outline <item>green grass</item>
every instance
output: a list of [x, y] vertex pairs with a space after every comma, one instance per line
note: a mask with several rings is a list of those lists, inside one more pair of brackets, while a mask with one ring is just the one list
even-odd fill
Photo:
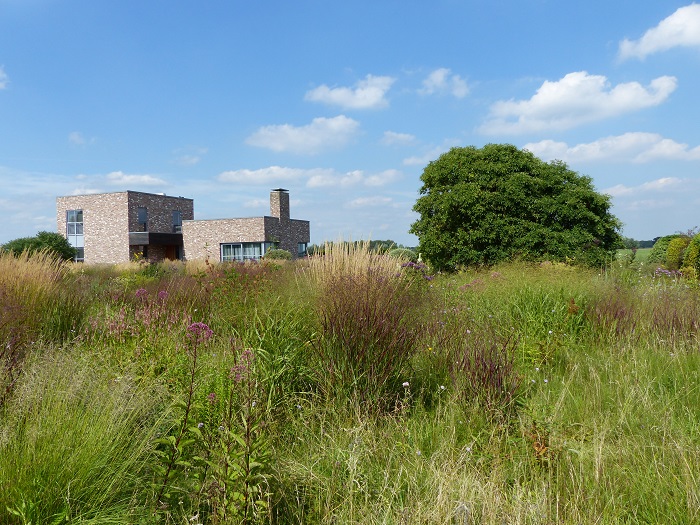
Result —
[[[655, 274], [642, 263], [618, 262], [604, 272], [553, 264], [510, 264], [424, 280], [419, 273], [399, 273], [395, 260], [386, 264], [387, 275], [377, 273], [380, 264], [360, 249], [324, 261], [209, 268], [196, 272], [163, 270], [143, 279], [115, 271], [59, 273], [60, 293], [51, 292], [52, 305], [27, 316], [14, 315], [25, 308], [9, 274], [1, 284], [17, 309], [4, 311], [3, 334], [31, 332], [18, 340], [21, 363], [3, 359], [2, 368], [14, 378], [0, 407], [0, 522], [10, 525], [48, 523], [250, 523], [465, 524], [692, 523], [700, 521], [700, 358], [698, 350], [700, 295], [694, 282]], [[345, 345], [366, 344], [383, 323], [394, 322], [393, 331], [410, 330], [411, 339], [389, 371], [372, 368], [390, 366], [370, 354], [342, 388], [328, 388], [328, 377], [340, 378], [330, 365], [347, 366], [337, 346], [330, 364], [318, 350], [330, 339], [328, 297], [342, 284], [344, 301], [357, 301], [356, 307], [343, 307]], [[407, 279], [406, 286], [387, 288], [397, 301], [412, 300], [415, 309], [396, 319], [372, 312], [375, 279]], [[195, 362], [189, 325], [197, 320], [209, 324], [214, 336], [198, 346]], [[391, 379], [374, 393], [366, 388], [384, 372]], [[514, 388], [508, 397], [499, 395], [500, 386]], [[42, 276], [41, 262], [31, 270]]]

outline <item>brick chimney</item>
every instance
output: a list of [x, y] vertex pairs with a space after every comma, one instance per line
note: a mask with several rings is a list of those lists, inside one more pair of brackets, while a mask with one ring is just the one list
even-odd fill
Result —
[[285, 189], [280, 188], [276, 189], [273, 189], [270, 194], [270, 215], [279, 218], [281, 222], [289, 222], [290, 218], [289, 191]]

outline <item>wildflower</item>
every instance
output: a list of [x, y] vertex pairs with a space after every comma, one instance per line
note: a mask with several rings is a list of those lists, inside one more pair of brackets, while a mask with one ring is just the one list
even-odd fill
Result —
[[148, 291], [144, 288], [140, 288], [136, 290], [135, 295], [138, 298], [144, 298], [148, 296]]
[[440, 385], [440, 390], [445, 390], [446, 387], [444, 385]]
[[550, 330], [547, 332], [551, 335], [553, 332], [554, 331]]
[[409, 382], [407, 381], [402, 384], [402, 385], [404, 388], [408, 388], [409, 386]]
[[418, 456], [421, 456], [421, 451], [419, 450], [417, 450], [416, 453]]
[[211, 392], [207, 397], [208, 401], [212, 404], [214, 404], [216, 401], [216, 396], [215, 392]]
[[203, 422], [199, 422], [197, 426], [197, 428], [201, 429], [202, 427], [203, 429], [204, 424]]
[[196, 322], [189, 325], [187, 329], [187, 333], [188, 337], [197, 341], [197, 342], [201, 342], [205, 341], [209, 339], [213, 336], [213, 331], [209, 328], [207, 324], [200, 322]]
[[548, 379], [544, 379], [544, 383], [548, 383]]
[[166, 300], [168, 296], [168, 292], [166, 290], [162, 290], [158, 292], [158, 298], [160, 301], [164, 301]]

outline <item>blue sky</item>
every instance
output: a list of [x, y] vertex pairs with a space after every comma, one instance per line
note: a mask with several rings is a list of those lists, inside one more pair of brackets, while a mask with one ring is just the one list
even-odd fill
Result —
[[269, 213], [269, 189], [289, 188], [293, 218], [311, 220], [312, 243], [338, 239], [388, 239], [415, 246], [418, 239], [408, 234], [424, 166], [452, 147], [506, 142], [530, 150], [545, 160], [561, 159], [579, 173], [592, 177], [597, 190], [612, 195], [613, 212], [625, 223], [623, 234], [641, 240], [693, 228], [700, 223], [700, 4], [657, 0], [564, 2], [551, 0], [370, 0], [181, 1], [173, 0], [0, 0], [0, 208], [4, 217], [0, 242], [56, 229], [55, 198], [60, 195], [135, 190], [194, 198], [196, 219], [256, 216]]

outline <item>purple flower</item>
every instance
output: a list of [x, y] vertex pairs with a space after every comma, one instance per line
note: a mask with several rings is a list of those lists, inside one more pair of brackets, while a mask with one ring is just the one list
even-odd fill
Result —
[[135, 294], [137, 298], [144, 298], [148, 296], [148, 291], [144, 288], [140, 288], [136, 290]]
[[190, 325], [187, 329], [187, 334], [189, 338], [194, 340], [198, 342], [203, 342], [209, 340], [213, 335], [213, 331], [209, 328], [207, 324], [200, 322], [195, 322]]
[[166, 300], [168, 296], [168, 292], [166, 290], [162, 290], [158, 292], [158, 299], [162, 301], [164, 301]]

